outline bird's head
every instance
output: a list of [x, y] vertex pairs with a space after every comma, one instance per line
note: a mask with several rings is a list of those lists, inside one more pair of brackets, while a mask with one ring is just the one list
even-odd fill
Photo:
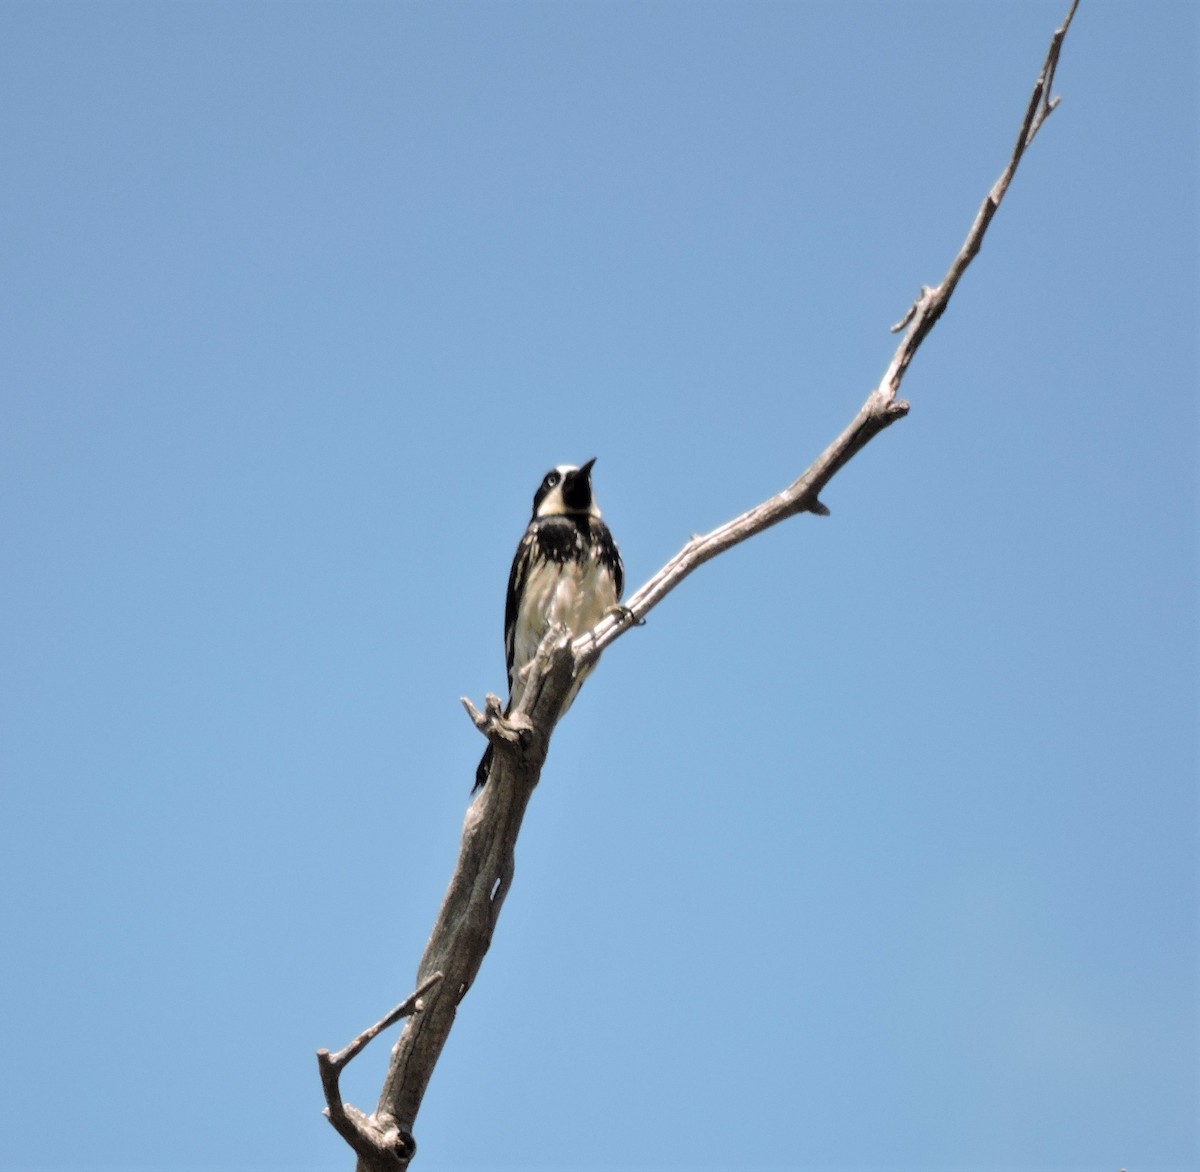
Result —
[[546, 474], [534, 496], [533, 507], [533, 517], [573, 514], [581, 514], [599, 518], [600, 512], [593, 499], [591, 483], [591, 470], [596, 458], [592, 458], [580, 467], [569, 465], [559, 465]]

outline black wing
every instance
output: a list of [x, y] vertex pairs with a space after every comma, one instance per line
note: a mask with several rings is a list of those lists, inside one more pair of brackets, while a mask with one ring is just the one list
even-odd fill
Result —
[[515, 651], [515, 632], [521, 596], [524, 592], [530, 568], [537, 554], [538, 547], [537, 526], [531, 523], [518, 546], [511, 566], [507, 589], [504, 632], [507, 674], [511, 693], [513, 681], [513, 670]]
[[[517, 547], [510, 571], [506, 597], [505, 622], [505, 646], [507, 675], [511, 694], [513, 679], [513, 667], [515, 651], [515, 631], [520, 599], [525, 587], [530, 567], [537, 553], [537, 539], [535, 526], [531, 524]], [[477, 768], [472, 794], [485, 785], [490, 771], [493, 749], [489, 742]]]
[[593, 539], [600, 563], [608, 568], [613, 578], [618, 601], [622, 598], [624, 586], [624, 573], [623, 564], [619, 551], [608, 527], [602, 520], [592, 519]]

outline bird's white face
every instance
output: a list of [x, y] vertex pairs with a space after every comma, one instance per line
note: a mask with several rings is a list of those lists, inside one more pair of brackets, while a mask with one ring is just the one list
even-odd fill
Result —
[[546, 474], [535, 498], [534, 516], [539, 517], [574, 514], [584, 514], [598, 518], [602, 516], [590, 492], [590, 480], [585, 477], [586, 489], [586, 503], [582, 505], [568, 503], [568, 499], [564, 497], [564, 486], [579, 482], [571, 476], [580, 472], [580, 467], [572, 465], [559, 465]]

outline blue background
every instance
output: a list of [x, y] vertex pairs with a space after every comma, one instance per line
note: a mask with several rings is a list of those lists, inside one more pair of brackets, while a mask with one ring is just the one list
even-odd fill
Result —
[[[457, 702], [501, 687], [503, 583], [538, 480], [549, 465], [597, 456], [596, 492], [637, 586], [685, 542], [788, 484], [848, 421], [884, 369], [917, 286], [939, 280], [1001, 168], [1064, 0], [1049, 3], [8, 3], [0, 4], [0, 539], [3, 984], [0, 1167], [14, 1169], [347, 1169], [351, 1154], [322, 1118], [314, 1050], [339, 1047], [406, 995], [454, 859], [480, 741]], [[792, 520], [705, 567], [608, 652], [558, 733], [518, 848], [517, 881], [417, 1121], [420, 1169], [1194, 1169], [1197, 1165], [1197, 11], [1189, 4], [1083, 2], [1058, 72], [1063, 103], [1034, 144], [975, 264], [903, 384], [914, 411], [857, 457], [823, 494], [833, 516]], [[373, 1107], [390, 1043], [380, 1040], [346, 1074], [347, 1098]]]

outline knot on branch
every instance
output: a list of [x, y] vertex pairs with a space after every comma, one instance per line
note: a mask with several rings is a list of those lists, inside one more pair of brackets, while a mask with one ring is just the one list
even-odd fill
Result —
[[387, 1129], [381, 1137], [381, 1146], [374, 1154], [374, 1158], [385, 1167], [393, 1166], [400, 1172], [406, 1169], [416, 1153], [417, 1145], [414, 1137], [409, 1131], [392, 1126]]

